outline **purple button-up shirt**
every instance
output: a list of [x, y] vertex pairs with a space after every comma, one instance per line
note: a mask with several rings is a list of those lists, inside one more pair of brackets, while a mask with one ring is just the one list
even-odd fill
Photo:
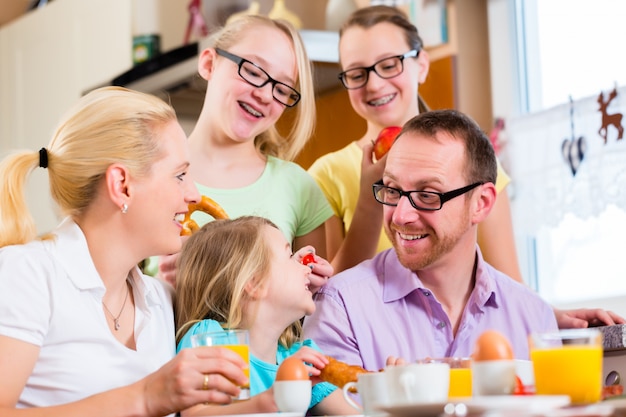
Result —
[[313, 339], [325, 353], [349, 364], [360, 365], [369, 370], [383, 369], [387, 356], [395, 356], [411, 361], [428, 357], [467, 357], [471, 355], [475, 341], [482, 332], [489, 329], [497, 330], [507, 336], [512, 345], [515, 357], [521, 359], [529, 359], [528, 335], [533, 332], [557, 330], [557, 324], [552, 308], [533, 291], [500, 272], [484, 261], [477, 246], [476, 284], [465, 307], [455, 338], [448, 316], [432, 292], [424, 286], [416, 274], [401, 265], [393, 249], [382, 252], [375, 257], [334, 276], [315, 296], [316, 312], [304, 320], [304, 337]]

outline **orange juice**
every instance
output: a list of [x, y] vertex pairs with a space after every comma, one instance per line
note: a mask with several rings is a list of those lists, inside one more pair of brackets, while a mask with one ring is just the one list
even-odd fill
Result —
[[[233, 351], [243, 358], [243, 359], [248, 366], [243, 370], [249, 379], [249, 334], [247, 330], [243, 329], [225, 329], [220, 331], [193, 334], [190, 339], [192, 347], [207, 346], [220, 346], [225, 347]], [[250, 393], [249, 384], [241, 388], [239, 395], [233, 398], [233, 401], [246, 400], [250, 398]]]
[[451, 397], [468, 397], [472, 396], [472, 379], [471, 368], [450, 368], [450, 374], [449, 391], [448, 395], [451, 399]]
[[[248, 365], [248, 367], [244, 369], [244, 373], [249, 380], [249, 346], [247, 345], [223, 345], [223, 347], [227, 348], [237, 353]], [[244, 388], [249, 388], [249, 384], [246, 385], [241, 387]]]
[[602, 379], [602, 346], [594, 345], [567, 345], [562, 347], [550, 348], [537, 348], [531, 349], [531, 359], [533, 363], [536, 393], [544, 395], [569, 395], [573, 404], [580, 404], [597, 402], [601, 399]]

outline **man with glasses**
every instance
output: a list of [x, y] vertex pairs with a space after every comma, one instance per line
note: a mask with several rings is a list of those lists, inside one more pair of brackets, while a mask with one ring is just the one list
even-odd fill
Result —
[[529, 359], [527, 335], [535, 331], [557, 330], [557, 324], [551, 307], [531, 290], [495, 269], [484, 261], [477, 243], [477, 225], [486, 218], [495, 203], [497, 162], [489, 140], [472, 119], [451, 109], [420, 114], [406, 123], [388, 155], [383, 177], [373, 185], [374, 198], [383, 205], [384, 228], [394, 247], [335, 276], [315, 296], [317, 311], [304, 321], [304, 336], [315, 340], [324, 352], [350, 364], [358, 364], [369, 370], [379, 370], [398, 357], [410, 362], [428, 357], [471, 356], [476, 338], [485, 330], [496, 329], [510, 339], [516, 358]]

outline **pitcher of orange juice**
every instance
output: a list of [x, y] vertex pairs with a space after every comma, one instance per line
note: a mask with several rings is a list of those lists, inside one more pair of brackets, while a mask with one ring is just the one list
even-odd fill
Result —
[[602, 333], [596, 329], [584, 328], [586, 329], [569, 329], [545, 333], [538, 333], [530, 335], [530, 352], [534, 373], [536, 394], [545, 395], [569, 395], [573, 404], [587, 404], [597, 402], [601, 399], [602, 383], [602, 362], [603, 352]]

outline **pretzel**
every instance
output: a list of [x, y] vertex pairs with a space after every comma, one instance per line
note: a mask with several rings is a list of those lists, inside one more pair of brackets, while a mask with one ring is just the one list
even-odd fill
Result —
[[217, 219], [226, 219], [229, 217], [221, 206], [209, 197], [203, 195], [200, 201], [201, 202], [188, 204], [188, 211], [185, 215], [182, 225], [183, 227], [181, 232], [181, 236], [188, 236], [200, 228], [198, 225], [191, 217], [192, 213], [199, 210], [208, 214]]
[[[337, 360], [327, 355], [329, 362], [321, 371], [319, 378], [336, 386], [341, 388], [349, 382], [357, 382], [358, 375], [362, 373], [368, 373], [370, 372], [357, 365], [349, 365], [343, 362]], [[348, 391], [355, 392], [352, 388]]]

